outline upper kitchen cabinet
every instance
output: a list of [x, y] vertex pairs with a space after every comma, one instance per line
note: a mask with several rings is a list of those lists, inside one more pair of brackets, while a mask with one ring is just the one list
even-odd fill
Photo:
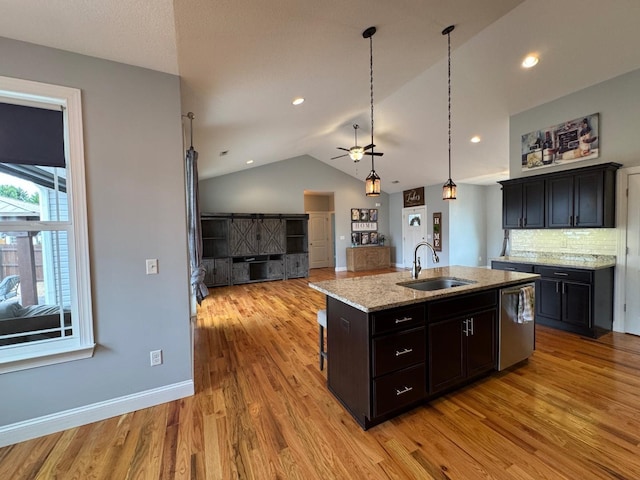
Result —
[[619, 164], [610, 163], [592, 167], [588, 167], [552, 175], [546, 180], [547, 208], [546, 227], [551, 228], [595, 228], [602, 227], [611, 228], [615, 227], [615, 177]]
[[499, 182], [503, 188], [503, 229], [575, 228], [615, 228], [615, 186], [616, 170], [622, 165], [614, 163], [607, 163], [560, 172], [533, 176]]
[[536, 180], [532, 181], [522, 180], [511, 180], [500, 182], [503, 186], [503, 229], [534, 228], [544, 228], [544, 202], [545, 198], [544, 193], [544, 180]]

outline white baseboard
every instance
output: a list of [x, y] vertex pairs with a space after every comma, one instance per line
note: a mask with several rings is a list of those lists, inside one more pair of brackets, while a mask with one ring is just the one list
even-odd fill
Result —
[[182, 382], [117, 398], [24, 421], [0, 427], [0, 447], [6, 446], [94, 422], [190, 396], [195, 393], [193, 380]]
[[346, 266], [344, 267], [337, 267], [336, 265], [335, 270], [336, 272], [343, 271], [347, 271], [347, 267]]

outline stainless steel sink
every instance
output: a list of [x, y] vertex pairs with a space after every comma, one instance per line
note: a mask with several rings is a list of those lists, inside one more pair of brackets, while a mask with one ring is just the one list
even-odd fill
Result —
[[398, 285], [409, 288], [422, 291], [429, 291], [452, 288], [476, 283], [475, 281], [454, 278], [452, 277], [437, 277], [435, 278], [398, 283]]

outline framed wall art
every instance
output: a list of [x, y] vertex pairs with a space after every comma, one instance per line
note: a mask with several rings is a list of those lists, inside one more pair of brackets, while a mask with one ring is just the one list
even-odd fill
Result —
[[551, 126], [522, 135], [521, 146], [521, 162], [523, 171], [544, 167], [565, 164], [577, 161], [598, 158], [600, 148], [599, 125], [599, 113], [589, 115]]

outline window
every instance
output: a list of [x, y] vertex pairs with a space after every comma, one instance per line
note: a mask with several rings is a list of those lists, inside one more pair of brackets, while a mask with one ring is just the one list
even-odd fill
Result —
[[[80, 90], [70, 88], [0, 77], [0, 373], [84, 358], [92, 356], [94, 347], [90, 286], [81, 108]], [[21, 135], [27, 140], [22, 145], [13, 141]], [[3, 109], [8, 113], [2, 118]]]

